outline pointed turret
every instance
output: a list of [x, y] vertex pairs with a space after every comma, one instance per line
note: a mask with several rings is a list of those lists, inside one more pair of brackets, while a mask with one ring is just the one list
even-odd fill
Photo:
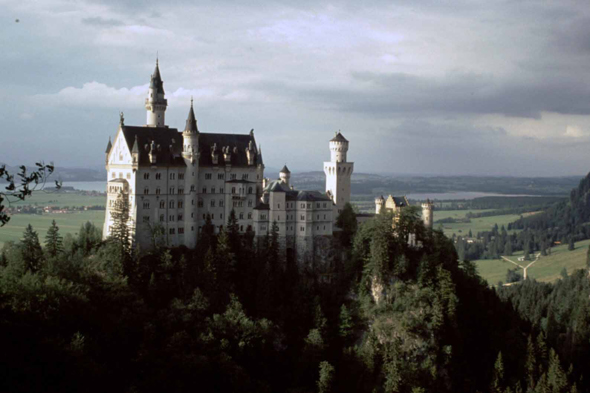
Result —
[[108, 145], [107, 143], [106, 152], [107, 156], [110, 151], [112, 147], [111, 137], [109, 135]]
[[167, 105], [167, 101], [165, 98], [165, 94], [162, 80], [159, 68], [159, 62], [157, 58], [154, 72], [151, 76], [149, 91], [146, 100], [145, 105], [147, 112], [147, 126], [158, 127], [165, 127], [165, 113]]
[[135, 169], [137, 168], [139, 161], [139, 152], [138, 137], [136, 133], [134, 142], [131, 153], [132, 159], [132, 164]]
[[283, 168], [281, 170], [279, 175], [281, 182], [285, 183], [287, 186], [288, 188], [289, 186], [290, 180], [290, 176], [291, 172], [290, 171], [285, 164]]
[[191, 103], [189, 113], [186, 121], [186, 125], [184, 131], [184, 133], [190, 134], [191, 133], [196, 133], [200, 132], [198, 130], [196, 118], [194, 113], [193, 104], [193, 100], [191, 96]]
[[193, 100], [191, 96], [191, 103], [188, 116], [186, 121], [186, 125], [182, 135], [183, 135], [183, 157], [191, 162], [193, 165], [196, 159], [197, 161], [199, 156], [198, 149], [199, 133], [193, 107]]

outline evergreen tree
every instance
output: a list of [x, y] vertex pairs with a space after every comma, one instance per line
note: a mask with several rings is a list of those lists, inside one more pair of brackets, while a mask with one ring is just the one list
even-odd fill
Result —
[[511, 256], [513, 252], [512, 248], [512, 244], [510, 240], [511, 239], [508, 239], [505, 244], [504, 251], [504, 255], [509, 256]]
[[504, 370], [504, 367], [502, 358], [502, 354], [503, 353], [499, 352], [494, 366], [494, 372], [491, 390], [492, 393], [502, 393], [503, 391]]
[[568, 250], [571, 251], [572, 251], [576, 248], [575, 247], [573, 236], [569, 236], [568, 246]]
[[20, 248], [25, 271], [36, 272], [40, 269], [43, 263], [43, 251], [39, 241], [37, 232], [33, 230], [33, 228], [29, 223], [24, 232], [23, 237], [19, 245]]
[[45, 249], [47, 253], [50, 257], [55, 257], [63, 251], [63, 239], [59, 232], [59, 228], [56, 224], [55, 220], [52, 220], [52, 224], [48, 230], [45, 239]]
[[342, 229], [341, 236], [341, 241], [343, 246], [346, 247], [350, 246], [353, 238], [357, 230], [357, 222], [356, 215], [352, 206], [350, 203], [346, 203], [343, 208], [336, 221], [336, 226]]
[[343, 304], [341, 308], [339, 319], [340, 320], [339, 329], [339, 336], [346, 340], [352, 336], [353, 330], [353, 324], [352, 317], [347, 307]]
[[590, 270], [590, 246], [589, 244], [586, 256], [586, 265], [589, 270]]
[[239, 255], [241, 251], [241, 237], [238, 219], [237, 218], [234, 209], [232, 209], [228, 218], [227, 229], [229, 244], [231, 250], [234, 254]]
[[331, 393], [332, 389], [334, 374], [334, 367], [330, 363], [326, 361], [322, 361], [319, 366], [319, 379], [317, 384], [318, 386], [318, 393]]

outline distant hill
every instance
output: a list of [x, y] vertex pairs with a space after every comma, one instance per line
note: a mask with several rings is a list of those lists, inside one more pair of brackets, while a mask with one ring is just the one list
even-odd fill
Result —
[[[79, 181], [104, 181], [106, 178], [106, 174], [104, 170], [84, 168], [78, 168], [56, 167], [54, 172], [48, 181], [52, 183], [57, 180], [60, 180], [64, 182]], [[13, 166], [6, 164], [7, 169], [11, 174], [15, 174], [19, 172], [19, 168], [17, 166]], [[32, 171], [36, 169], [36, 167], [32, 165], [27, 165], [27, 170]], [[1, 162], [0, 165], [6, 165]]]

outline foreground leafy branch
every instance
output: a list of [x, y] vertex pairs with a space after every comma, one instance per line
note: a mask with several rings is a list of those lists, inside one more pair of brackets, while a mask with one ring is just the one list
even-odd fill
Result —
[[[39, 162], [35, 164], [35, 170], [29, 172], [26, 166], [20, 165], [18, 173], [12, 174], [6, 169], [6, 165], [0, 166], [0, 180], [4, 180], [8, 183], [0, 193], [0, 228], [10, 221], [8, 213], [4, 210], [6, 206], [16, 202], [24, 200], [31, 195], [35, 191], [44, 189], [48, 179], [55, 169], [54, 165]], [[61, 186], [61, 181], [55, 181], [55, 185], [58, 190]]]

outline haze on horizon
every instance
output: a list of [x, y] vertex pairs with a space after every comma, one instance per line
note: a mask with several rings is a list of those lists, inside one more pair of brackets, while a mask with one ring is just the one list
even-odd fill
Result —
[[253, 127], [267, 166], [279, 168], [285, 163], [295, 172], [322, 170], [322, 162], [329, 158], [328, 141], [338, 129], [351, 141], [349, 156], [357, 172], [543, 176], [586, 174], [590, 169], [590, 8], [580, 2], [457, 1], [446, 4], [437, 1], [361, 2], [302, 1], [295, 5], [279, 1], [222, 1], [198, 4], [191, 1], [84, 1], [48, 0], [41, 2], [0, 0], [3, 12], [0, 28], [0, 48], [4, 54], [0, 87], [2, 127], [0, 161], [12, 164], [52, 161], [59, 166], [97, 168], [104, 164], [104, 151], [109, 136], [115, 136], [121, 110], [128, 125], [145, 125], [144, 100], [157, 51], [168, 102], [167, 125], [183, 129], [192, 95], [201, 132], [248, 133]]

